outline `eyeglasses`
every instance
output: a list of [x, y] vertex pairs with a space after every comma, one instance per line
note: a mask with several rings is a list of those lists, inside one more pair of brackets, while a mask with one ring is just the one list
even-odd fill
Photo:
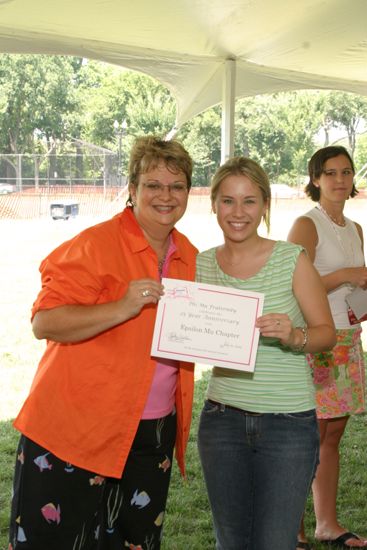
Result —
[[162, 194], [166, 188], [172, 196], [173, 195], [179, 196], [188, 191], [188, 186], [183, 183], [175, 183], [166, 185], [159, 183], [155, 183], [152, 182], [148, 183], [142, 183], [143, 187], [151, 194], [154, 195]]

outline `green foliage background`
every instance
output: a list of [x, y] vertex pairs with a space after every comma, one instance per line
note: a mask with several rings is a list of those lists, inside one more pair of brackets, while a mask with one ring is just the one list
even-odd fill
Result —
[[[114, 121], [127, 121], [127, 133], [122, 142], [124, 170], [132, 142], [136, 136], [153, 133], [164, 136], [175, 126], [176, 107], [174, 99], [166, 88], [148, 76], [91, 60], [64, 56], [1, 54], [0, 59], [0, 153], [33, 153], [53, 150], [61, 152], [66, 141], [74, 138], [116, 151], [119, 139], [114, 130]], [[367, 163], [366, 142], [359, 139], [359, 134], [367, 129], [367, 98], [343, 92], [327, 91], [299, 91], [237, 99], [236, 104], [235, 129], [235, 154], [251, 156], [263, 166], [273, 182], [283, 181], [291, 185], [298, 185], [306, 173], [307, 160], [317, 147], [329, 144], [331, 131], [337, 127], [345, 136], [344, 142], [355, 157], [357, 169]], [[178, 130], [177, 136], [190, 152], [195, 162], [194, 185], [207, 186], [220, 161], [221, 119], [221, 107], [216, 106], [200, 114]]]

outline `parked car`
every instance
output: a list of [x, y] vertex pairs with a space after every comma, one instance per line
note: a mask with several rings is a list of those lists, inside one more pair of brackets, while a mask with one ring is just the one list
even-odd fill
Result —
[[282, 198], [298, 198], [303, 196], [303, 192], [298, 189], [299, 188], [289, 186], [289, 185], [281, 183], [275, 183], [271, 185], [271, 195], [273, 199]]
[[52, 219], [57, 220], [59, 219], [68, 220], [70, 217], [73, 218], [77, 216], [79, 212], [79, 203], [68, 200], [60, 201], [56, 203], [52, 203], [50, 206], [50, 212]]
[[14, 186], [10, 184], [0, 183], [0, 195], [9, 194], [13, 192], [14, 192]]

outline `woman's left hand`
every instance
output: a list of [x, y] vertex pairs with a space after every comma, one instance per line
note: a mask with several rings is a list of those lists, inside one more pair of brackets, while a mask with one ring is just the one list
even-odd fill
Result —
[[258, 318], [256, 322], [256, 327], [258, 327], [262, 336], [267, 337], [278, 338], [283, 346], [292, 346], [294, 343], [294, 329], [291, 320], [287, 314], [277, 313], [269, 313]]

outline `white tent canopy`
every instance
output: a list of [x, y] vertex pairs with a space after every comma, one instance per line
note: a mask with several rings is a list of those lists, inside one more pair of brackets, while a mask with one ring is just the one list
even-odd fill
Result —
[[224, 122], [222, 133], [227, 149], [226, 157], [231, 151], [234, 98], [294, 89], [311, 88], [338, 89], [367, 95], [367, 0], [155, 0], [0, 0], [0, 51], [15, 53], [42, 53], [75, 55], [102, 60], [151, 75], [166, 85], [177, 99], [177, 126], [205, 109], [223, 101]]

